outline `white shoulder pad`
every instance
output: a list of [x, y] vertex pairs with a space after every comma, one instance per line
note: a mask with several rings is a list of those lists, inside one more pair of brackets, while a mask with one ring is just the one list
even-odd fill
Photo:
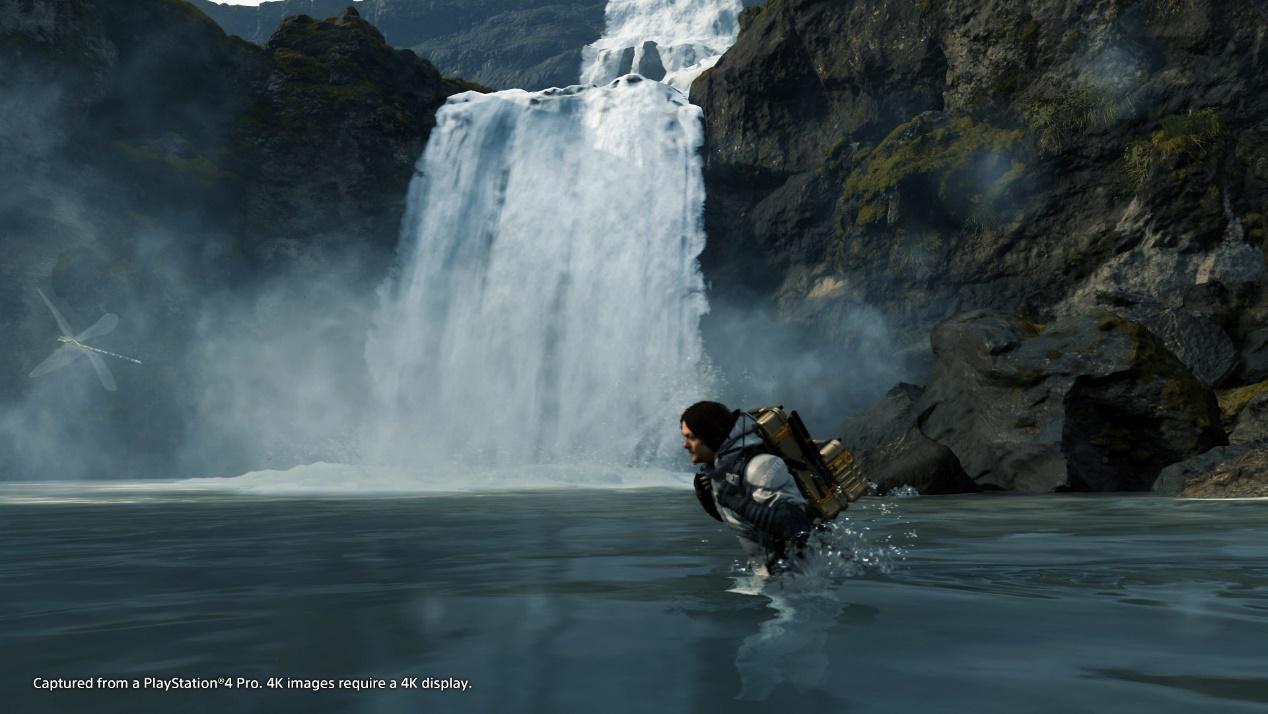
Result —
[[745, 471], [745, 478], [748, 483], [755, 488], [761, 488], [773, 491], [781, 491], [791, 482], [792, 478], [783, 460], [776, 456], [769, 454], [760, 454], [750, 460]]

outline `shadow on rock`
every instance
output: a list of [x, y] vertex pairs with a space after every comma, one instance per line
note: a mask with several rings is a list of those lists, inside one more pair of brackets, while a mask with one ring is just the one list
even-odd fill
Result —
[[1066, 318], [1044, 326], [987, 311], [974, 311], [944, 322], [932, 333], [933, 365], [931, 382], [923, 391], [896, 388], [875, 408], [845, 425], [860, 424], [860, 438], [845, 438], [863, 451], [860, 458], [870, 479], [886, 490], [906, 483], [925, 493], [953, 493], [982, 489], [1032, 492], [1149, 490], [1162, 469], [1227, 443], [1215, 395], [1143, 325], [1105, 312]]

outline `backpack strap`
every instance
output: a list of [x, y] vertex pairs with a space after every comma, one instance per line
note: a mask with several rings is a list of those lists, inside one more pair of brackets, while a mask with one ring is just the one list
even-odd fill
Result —
[[717, 508], [711, 482], [711, 474], [701, 471], [695, 475], [693, 483], [696, 496], [706, 513], [719, 522], [724, 521]]

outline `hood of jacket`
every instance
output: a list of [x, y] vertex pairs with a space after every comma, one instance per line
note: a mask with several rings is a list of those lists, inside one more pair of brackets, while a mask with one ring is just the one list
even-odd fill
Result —
[[757, 421], [749, 413], [741, 412], [728, 436], [718, 450], [712, 471], [716, 474], [729, 473], [737, 473], [736, 468], [739, 463], [756, 453], [766, 451], [766, 445]]

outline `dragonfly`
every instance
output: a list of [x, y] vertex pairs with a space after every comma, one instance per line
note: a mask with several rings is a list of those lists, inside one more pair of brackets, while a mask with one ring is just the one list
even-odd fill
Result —
[[109, 391], [117, 391], [117, 386], [114, 377], [108, 366], [99, 355], [105, 355], [137, 364], [143, 364], [139, 360], [85, 344], [84, 341], [106, 335], [114, 330], [120, 320], [115, 313], [106, 313], [87, 329], [76, 335], [58, 310], [42, 291], [36, 287], [36, 291], [52, 313], [62, 334], [57, 339], [61, 344], [54, 352], [31, 371], [29, 377], [34, 378], [48, 373], [70, 364], [81, 356], [86, 356], [94, 369], [103, 387]]

